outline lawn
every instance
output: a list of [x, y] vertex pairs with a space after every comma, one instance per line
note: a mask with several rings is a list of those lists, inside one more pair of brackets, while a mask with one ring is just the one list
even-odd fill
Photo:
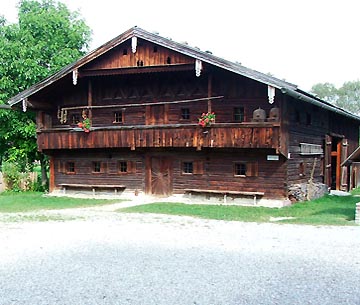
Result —
[[328, 195], [324, 197], [313, 201], [298, 203], [280, 209], [276, 208], [254, 207], [238, 206], [190, 204], [176, 203], [156, 203], [132, 207], [119, 210], [119, 212], [132, 213], [154, 213], [176, 215], [184, 215], [210, 219], [255, 222], [266, 222], [275, 221], [278, 223], [290, 223], [320, 225], [354, 225], [355, 209], [356, 202], [360, 201], [360, 197], [348, 196], [332, 196]]
[[[300, 224], [325, 225], [353, 225], [355, 216], [355, 204], [360, 201], [360, 197], [350, 196], [332, 196], [328, 195], [313, 201], [298, 203], [280, 209], [275, 208], [237, 206], [195, 204], [171, 203], [155, 203], [136, 206], [118, 210], [118, 212], [129, 213], [152, 213], [191, 216], [201, 218], [234, 221], [261, 222], [293, 223]], [[55, 197], [45, 196], [41, 193], [31, 192], [16, 193], [10, 192], [0, 193], [0, 213], [13, 213], [43, 210], [87, 207], [110, 204], [121, 200], [93, 199], [85, 199], [65, 197]]]
[[7, 213], [11, 213], [26, 212], [40, 210], [61, 209], [72, 208], [89, 207], [97, 205], [101, 205], [110, 204], [115, 202], [119, 202], [121, 200], [93, 199], [86, 199], [63, 197], [57, 197], [43, 196], [43, 193], [37, 192], [22, 192], [18, 193], [12, 192], [4, 192], [0, 194], [0, 212]]

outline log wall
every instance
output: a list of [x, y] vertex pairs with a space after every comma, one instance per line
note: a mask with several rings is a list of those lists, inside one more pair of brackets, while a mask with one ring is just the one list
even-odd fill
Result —
[[[264, 198], [286, 198], [283, 182], [285, 174], [285, 159], [281, 158], [277, 161], [266, 161], [266, 155], [274, 152], [270, 150], [265, 151], [255, 150], [232, 150], [214, 152], [209, 150], [198, 152], [188, 149], [166, 150], [160, 149], [148, 150], [141, 151], [119, 150], [107, 150], [106, 152], [97, 150], [75, 151], [51, 152], [54, 160], [55, 182], [55, 187], [60, 188], [59, 184], [63, 183], [109, 185], [125, 185], [128, 191], [146, 191], [146, 179], [145, 160], [147, 156], [160, 156], [171, 160], [172, 168], [172, 193], [183, 194], [185, 188], [193, 188], [219, 190], [248, 191], [265, 192]], [[234, 176], [234, 162], [257, 162], [257, 172], [254, 176], [244, 177]], [[203, 169], [195, 174], [183, 174], [182, 162], [196, 162], [201, 161]], [[130, 161], [135, 165], [129, 174], [118, 174], [117, 163], [122, 160]], [[92, 173], [92, 163], [96, 161], [102, 162], [102, 173]], [[65, 167], [67, 162], [75, 162], [75, 173], [66, 173]]]

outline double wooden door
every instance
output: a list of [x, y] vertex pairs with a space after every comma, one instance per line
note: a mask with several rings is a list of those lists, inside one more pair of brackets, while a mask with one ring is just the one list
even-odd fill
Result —
[[146, 184], [146, 189], [147, 193], [157, 196], [168, 196], [172, 194], [172, 162], [169, 157], [157, 156], [148, 156], [146, 162], [147, 171]]

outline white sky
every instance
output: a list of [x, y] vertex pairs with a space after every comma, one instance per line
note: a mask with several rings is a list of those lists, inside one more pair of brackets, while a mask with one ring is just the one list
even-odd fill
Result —
[[[171, 38], [175, 41], [182, 42], [186, 41], [192, 46], [198, 46], [202, 51], [209, 50], [215, 55], [231, 61], [237, 61], [249, 68], [273, 75], [298, 85], [302, 90], [310, 90], [311, 86], [317, 83], [331, 82], [338, 87], [347, 81], [355, 81], [360, 79], [360, 0], [224, 0], [220, 1], [202, 0], [183, 0], [179, 1], [161, 0], [127, 0], [61, 0], [72, 10], [79, 9], [82, 16], [93, 31], [91, 50], [136, 25], [150, 32], [157, 31], [162, 36]], [[0, 0], [0, 15], [4, 15], [9, 22], [17, 22], [17, 0]]]

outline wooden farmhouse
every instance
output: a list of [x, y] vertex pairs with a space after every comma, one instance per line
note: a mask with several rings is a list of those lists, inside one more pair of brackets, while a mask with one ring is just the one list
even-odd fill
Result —
[[346, 190], [348, 186], [347, 168], [341, 164], [358, 146], [360, 118], [299, 89], [296, 85], [250, 69], [189, 46], [134, 27], [96, 49], [79, 60], [15, 96], [8, 102], [12, 107], [21, 106], [37, 112], [37, 149], [50, 157], [50, 191], [68, 192], [87, 188], [94, 193], [105, 191], [162, 196], [177, 194], [216, 196], [230, 200], [239, 197], [258, 202], [262, 200], [300, 200], [310, 195], [310, 185], [314, 194], [329, 189]]

